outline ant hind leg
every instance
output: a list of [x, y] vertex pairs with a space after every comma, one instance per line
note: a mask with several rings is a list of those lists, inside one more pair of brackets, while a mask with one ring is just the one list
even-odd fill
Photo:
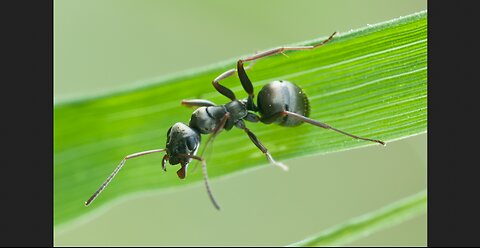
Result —
[[329, 129], [348, 136], [357, 139], [366, 140], [364, 141], [369, 141], [381, 144], [381, 145], [385, 146], [387, 144], [383, 141], [374, 139], [366, 138], [354, 135], [335, 128], [330, 126], [326, 124], [309, 118], [289, 111], [284, 111], [280, 114], [290, 116], [304, 122], [320, 127], [327, 129]]

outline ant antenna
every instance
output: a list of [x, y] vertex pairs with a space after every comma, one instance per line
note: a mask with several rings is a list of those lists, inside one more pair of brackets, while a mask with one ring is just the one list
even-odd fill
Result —
[[217, 210], [220, 210], [220, 206], [219, 205], [216, 201], [209, 184], [208, 179], [208, 174], [207, 170], [206, 161], [204, 158], [193, 155], [185, 154], [178, 154], [181, 156], [201, 161], [202, 165], [202, 171], [206, 188], [210, 199], [214, 206]]
[[123, 166], [128, 159], [137, 157], [149, 154], [166, 151], [166, 149], [157, 149], [155, 150], [150, 150], [136, 153], [132, 154], [129, 155], [124, 158], [112, 173], [100, 187], [85, 203], [86, 207], [87, 206], [97, 198], [98, 196], [105, 188], [116, 175]]
[[[213, 129], [211, 134], [207, 140], [201, 152], [200, 153], [200, 157], [203, 157], [204, 152], [206, 151], [209, 144], [214, 141], [215, 137], [218, 135], [225, 125], [227, 121], [230, 116], [230, 113], [227, 112], [222, 118], [217, 126]], [[194, 164], [194, 166], [192, 170], [192, 172], [196, 170], [196, 165], [198, 164]], [[201, 161], [200, 159], [199, 161]]]

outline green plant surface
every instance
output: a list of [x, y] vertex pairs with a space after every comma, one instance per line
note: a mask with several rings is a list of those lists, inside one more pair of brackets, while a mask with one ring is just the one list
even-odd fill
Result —
[[[223, 105], [228, 99], [217, 93], [210, 82], [222, 72], [234, 67], [238, 57], [218, 64], [151, 82], [142, 87], [91, 98], [56, 104], [54, 110], [54, 225], [66, 223], [85, 214], [93, 212], [115, 199], [136, 192], [177, 187], [202, 180], [202, 173], [190, 173], [185, 180], [179, 180], [175, 172], [178, 168], [167, 167], [167, 174], [160, 169], [162, 154], [155, 154], [127, 161], [124, 168], [90, 207], [85, 207], [84, 203], [114, 169], [125, 155], [145, 150], [165, 148], [167, 129], [177, 122], [188, 122], [192, 109], [181, 106], [180, 101], [184, 99], [204, 98]], [[311, 108], [310, 118], [322, 121], [342, 130], [361, 136], [379, 139], [387, 142], [426, 132], [427, 122], [427, 16], [426, 11], [360, 29], [338, 34], [331, 42], [315, 50], [287, 52], [288, 57], [277, 55], [259, 60], [248, 72], [257, 93], [267, 82], [281, 79], [296, 82], [309, 96]], [[312, 154], [334, 152], [371, 145], [377, 145], [380, 153], [385, 148], [377, 144], [353, 139], [335, 132], [305, 124], [294, 129], [271, 125], [246, 123], [269, 150], [276, 160]], [[228, 132], [223, 132], [215, 139], [213, 151], [207, 160], [210, 179], [261, 166], [269, 166], [264, 156], [242, 130], [234, 129]], [[246, 96], [236, 75], [222, 82], [238, 96]], [[327, 37], [317, 39], [296, 44], [301, 45], [315, 44]]]
[[427, 208], [427, 195], [426, 191], [422, 191], [405, 199], [401, 200], [383, 208], [351, 220], [346, 223], [324, 231], [318, 234], [296, 243], [289, 245], [291, 247], [333, 246], [343, 245], [357, 239], [364, 237], [373, 233], [374, 232], [412, 218], [422, 213], [425, 213]]

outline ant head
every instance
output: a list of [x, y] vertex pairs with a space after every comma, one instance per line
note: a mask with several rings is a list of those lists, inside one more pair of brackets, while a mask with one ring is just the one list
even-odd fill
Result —
[[191, 128], [183, 123], [176, 123], [168, 130], [167, 135], [166, 151], [169, 162], [172, 166], [180, 163], [182, 167], [177, 172], [178, 176], [182, 179], [184, 179], [186, 175], [186, 171], [187, 167], [191, 160], [191, 158], [184, 155], [195, 155], [200, 145], [201, 137], [199, 133], [194, 129]]

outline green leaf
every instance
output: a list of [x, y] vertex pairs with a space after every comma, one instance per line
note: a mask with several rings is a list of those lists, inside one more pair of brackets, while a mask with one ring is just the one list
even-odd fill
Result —
[[[202, 173], [190, 171], [186, 180], [179, 180], [175, 172], [178, 168], [167, 167], [167, 174], [161, 170], [161, 154], [155, 154], [127, 161], [124, 168], [90, 207], [85, 207], [84, 203], [113, 170], [124, 156], [137, 152], [165, 147], [167, 129], [177, 122], [188, 122], [193, 110], [179, 105], [182, 99], [204, 98], [223, 105], [228, 99], [220, 95], [211, 85], [211, 81], [221, 73], [235, 66], [237, 58], [218, 64], [151, 82], [142, 87], [91, 98], [56, 104], [54, 108], [54, 219], [55, 225], [66, 223], [85, 214], [93, 212], [115, 199], [136, 192], [172, 188], [202, 180]], [[283, 79], [294, 82], [302, 88], [309, 97], [311, 108], [310, 118], [327, 123], [341, 130], [361, 136], [390, 141], [426, 132], [427, 119], [427, 20], [425, 11], [420, 13], [337, 35], [331, 42], [315, 50], [287, 52], [288, 57], [277, 55], [259, 60], [248, 72], [257, 93], [267, 82]], [[380, 153], [385, 148], [377, 144], [353, 139], [335, 132], [306, 124], [293, 128], [251, 123], [246, 124], [269, 150], [276, 161], [311, 154], [334, 152], [376, 144]], [[259, 166], [269, 166], [264, 156], [242, 130], [234, 129], [228, 132], [223, 132], [216, 138], [211, 156], [207, 157], [210, 179]], [[238, 96], [246, 96], [236, 76], [221, 81]], [[327, 37], [295, 44], [300, 45], [315, 44]]]
[[426, 191], [422, 191], [414, 195], [373, 212], [366, 214], [341, 225], [332, 228], [304, 240], [290, 245], [294, 247], [301, 246], [305, 247], [318, 246], [339, 246], [370, 234], [374, 232], [412, 218], [422, 213], [426, 213], [427, 201]]

